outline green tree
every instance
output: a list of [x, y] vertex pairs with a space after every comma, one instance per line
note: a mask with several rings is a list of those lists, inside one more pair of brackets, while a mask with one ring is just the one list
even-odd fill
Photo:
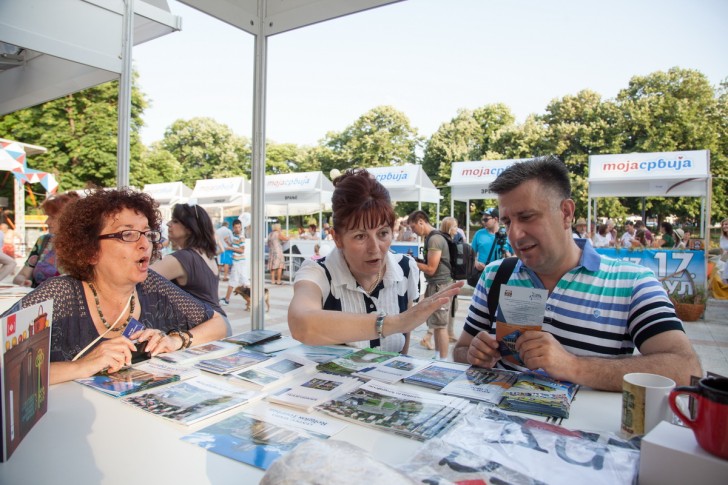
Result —
[[279, 144], [269, 141], [266, 145], [266, 166], [265, 170], [266, 174], [280, 174], [285, 173], [309, 171], [301, 167], [301, 161], [303, 158], [305, 151], [294, 144], [289, 143], [283, 144]]
[[147, 184], [180, 181], [182, 176], [182, 167], [173, 154], [166, 150], [161, 146], [161, 142], [158, 141], [153, 143], [149, 148], [144, 147], [140, 162], [133, 162], [131, 168], [131, 185], [141, 188]]
[[210, 118], [198, 117], [188, 120], [177, 119], [172, 125], [168, 127], [161, 142], [161, 148], [172, 154], [180, 164], [182, 169], [181, 181], [193, 188], [197, 180], [245, 175], [249, 176], [251, 164], [251, 149], [248, 139], [234, 134], [229, 127]]

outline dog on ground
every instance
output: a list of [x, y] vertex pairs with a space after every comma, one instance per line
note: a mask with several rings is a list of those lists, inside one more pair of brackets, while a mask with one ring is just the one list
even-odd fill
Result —
[[[248, 311], [250, 310], [251, 298], [251, 288], [248, 286], [239, 286], [234, 289], [233, 294], [239, 295], [243, 297], [246, 303], [246, 307], [245, 310]], [[264, 300], [266, 308], [266, 312], [270, 311], [269, 295], [269, 291], [266, 287], [264, 290]]]

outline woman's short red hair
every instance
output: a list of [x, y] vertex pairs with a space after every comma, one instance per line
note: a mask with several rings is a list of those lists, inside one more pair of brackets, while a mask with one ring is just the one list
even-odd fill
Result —
[[333, 181], [335, 189], [332, 197], [333, 215], [333, 224], [334, 230], [342, 234], [347, 230], [357, 227], [362, 227], [366, 229], [371, 229], [384, 225], [394, 228], [395, 214], [391, 201], [390, 195], [386, 188], [376, 180], [374, 176], [364, 169], [349, 169]]

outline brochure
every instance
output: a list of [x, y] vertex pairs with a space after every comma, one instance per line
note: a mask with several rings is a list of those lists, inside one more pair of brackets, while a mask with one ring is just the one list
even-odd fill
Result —
[[122, 402], [135, 406], [142, 410], [185, 425], [190, 425], [235, 407], [250, 403], [262, 398], [265, 394], [245, 389], [227, 382], [202, 375], [198, 377], [167, 386], [138, 393], [122, 398]]
[[318, 363], [325, 363], [348, 354], [352, 353], [353, 349], [351, 347], [337, 346], [314, 346], [303, 344], [289, 348], [284, 352], [289, 355], [293, 354], [300, 355], [308, 359]]
[[158, 361], [146, 361], [130, 367], [122, 369], [114, 373], [108, 373], [104, 372], [87, 378], [76, 379], [77, 382], [115, 397], [119, 397], [155, 387], [190, 378], [199, 375], [199, 371]]
[[272, 354], [301, 345], [301, 343], [290, 337], [282, 336], [280, 338], [270, 341], [248, 346], [247, 350], [268, 354]]
[[311, 412], [315, 406], [330, 400], [347, 392], [361, 385], [361, 381], [355, 378], [333, 375], [319, 372], [312, 376], [308, 376], [289, 387], [285, 387], [268, 396], [268, 400], [272, 402], [295, 407]]
[[213, 341], [193, 347], [159, 355], [155, 357], [167, 362], [184, 365], [190, 365], [205, 359], [211, 359], [232, 353], [240, 349], [238, 345], [227, 342], [217, 341]]
[[232, 375], [256, 387], [261, 390], [265, 390], [282, 384], [301, 374], [315, 370], [317, 363], [302, 357], [285, 353], [278, 356], [239, 371], [234, 372]]
[[410, 384], [418, 385], [436, 390], [440, 390], [451, 381], [465, 373], [470, 365], [450, 362], [437, 361], [432, 363], [427, 367], [412, 375], [404, 378], [403, 382]]
[[247, 346], [266, 342], [277, 339], [281, 337], [281, 333], [277, 331], [261, 329], [259, 330], [253, 330], [234, 335], [222, 340], [243, 346]]
[[376, 349], [369, 348], [365, 348], [350, 353], [318, 366], [318, 371], [338, 375], [350, 376], [357, 372], [370, 368], [393, 357], [401, 355], [394, 352], [387, 352]]
[[375, 379], [382, 382], [390, 383], [394, 383], [399, 381], [422, 370], [430, 365], [432, 361], [419, 359], [404, 355], [398, 355], [382, 362], [373, 367], [366, 368], [356, 372], [353, 375], [367, 379]]
[[455, 379], [443, 388], [440, 392], [496, 405], [506, 410], [568, 419], [571, 402], [579, 386], [568, 382], [555, 380], [543, 374], [535, 372], [529, 372], [525, 373], [498, 369], [487, 369], [475, 367], [470, 367], [464, 375]]
[[463, 413], [471, 407], [465, 399], [413, 390], [404, 390], [396, 386], [372, 380], [351, 391], [332, 400], [319, 405], [317, 409], [340, 418], [405, 436], [417, 440], [423, 441], [437, 436], [459, 419]]
[[504, 285], [500, 286], [499, 306], [506, 322], [498, 320], [496, 324], [496, 339], [499, 343], [499, 351], [504, 361], [520, 366], [524, 365], [515, 347], [515, 342], [522, 332], [531, 330], [536, 331], [541, 330], [545, 312], [546, 302], [548, 298], [548, 291], [543, 289], [521, 287], [510, 285]]
[[270, 358], [268, 355], [244, 349], [231, 354], [213, 359], [204, 359], [194, 365], [198, 368], [213, 373], [223, 375], [232, 373], [249, 367], [264, 361]]
[[0, 416], [2, 437], [0, 441], [0, 461], [7, 461], [27, 434], [47, 412], [48, 400], [50, 343], [53, 307], [53, 301], [49, 300], [38, 304], [29, 306], [15, 313], [10, 314], [0, 320], [0, 350], [3, 354], [0, 360]]

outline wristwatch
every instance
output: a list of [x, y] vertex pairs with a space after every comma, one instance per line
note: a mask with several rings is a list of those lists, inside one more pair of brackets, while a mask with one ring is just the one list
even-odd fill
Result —
[[387, 315], [384, 311], [380, 311], [378, 314], [375, 324], [375, 329], [377, 333], [379, 339], [383, 339], [384, 338], [383, 333], [383, 328], [384, 320]]

